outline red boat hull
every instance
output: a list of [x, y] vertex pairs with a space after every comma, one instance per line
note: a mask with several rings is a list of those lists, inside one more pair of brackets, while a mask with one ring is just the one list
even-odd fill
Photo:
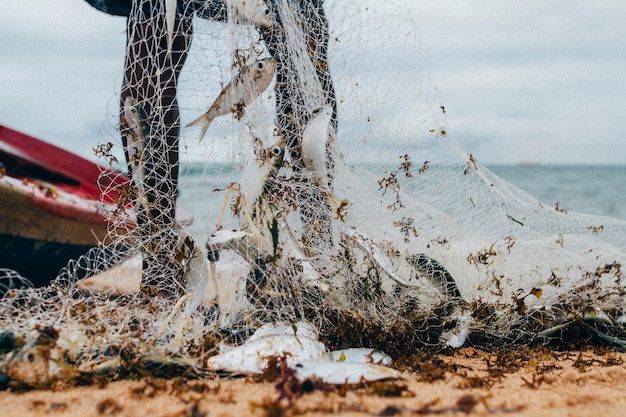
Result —
[[[116, 171], [93, 162], [50, 144], [4, 126], [0, 126], [0, 267], [15, 270], [38, 286], [47, 284], [70, 259], [74, 259], [100, 243], [110, 244], [107, 240], [110, 214], [114, 209], [119, 211], [121, 196], [119, 190], [131, 184], [128, 177]], [[116, 221], [124, 233], [135, 228], [135, 217], [132, 205], [125, 203], [122, 222]], [[179, 209], [177, 213], [177, 221], [185, 226], [194, 220], [191, 215]]]

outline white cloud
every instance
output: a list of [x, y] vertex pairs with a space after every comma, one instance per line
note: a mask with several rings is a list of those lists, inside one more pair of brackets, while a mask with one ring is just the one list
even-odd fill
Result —
[[[346, 57], [335, 56], [337, 76], [347, 80], [376, 80], [379, 84], [360, 88], [365, 97], [383, 97], [371, 117], [386, 118], [392, 135], [402, 130], [405, 123], [418, 123], [438, 118], [410, 100], [426, 99], [427, 103], [437, 109], [439, 99], [446, 107], [450, 135], [458, 140], [482, 162], [561, 162], [626, 163], [626, 142], [622, 139], [626, 109], [626, 3], [606, 1], [540, 1], [504, 2], [493, 0], [454, 1], [398, 0], [385, 2], [362, 0], [353, 8], [373, 14], [378, 6], [402, 11], [402, 20], [392, 21], [382, 12], [375, 16], [374, 27], [365, 27], [373, 41], [359, 50], [345, 50]], [[3, 58], [0, 62], [0, 123], [22, 130], [92, 157], [91, 148], [105, 140], [116, 139], [115, 118], [125, 43], [125, 18], [107, 16], [79, 0], [21, 0], [17, 2], [0, 2], [0, 36], [3, 40]], [[336, 34], [348, 42], [360, 28], [358, 15], [349, 26], [336, 27]], [[402, 99], [388, 95], [405, 87], [403, 83], [424, 88]], [[208, 98], [194, 99], [194, 90], [185, 90], [184, 105], [201, 106]], [[327, 9], [331, 14], [345, 10], [345, 2], [327, 0]], [[194, 82], [215, 82], [216, 78], [199, 75]], [[376, 63], [362, 59], [368, 53], [377, 54]], [[204, 70], [224, 70], [207, 62]], [[345, 87], [346, 94], [360, 90], [355, 87]], [[359, 142], [368, 130], [365, 125], [360, 131]], [[190, 119], [194, 114], [183, 114], [184, 121]], [[350, 76], [343, 70], [358, 71]], [[382, 71], [381, 77], [371, 71]]]
[[[509, 11], [510, 2], [475, 1], [473, 11], [464, 20], [455, 12], [430, 21], [421, 32], [428, 46], [442, 99], [448, 110], [450, 130], [459, 141], [486, 163], [523, 161], [563, 163], [625, 163], [626, 147], [623, 140], [623, 116], [626, 112], [626, 77], [624, 73], [626, 58], [622, 52], [626, 47], [626, 31], [623, 22], [626, 17], [626, 4], [615, 2], [525, 2], [515, 11]], [[490, 13], [482, 15], [488, 8]]]

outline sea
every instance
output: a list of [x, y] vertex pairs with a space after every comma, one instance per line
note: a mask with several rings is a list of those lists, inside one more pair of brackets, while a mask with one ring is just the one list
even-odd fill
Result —
[[[547, 206], [555, 207], [558, 201], [560, 208], [570, 211], [611, 217], [626, 220], [626, 166], [552, 165], [534, 165], [487, 165], [487, 168], [506, 181], [529, 193]], [[225, 188], [234, 181], [238, 181], [238, 174], [233, 172], [231, 164], [202, 165], [192, 163], [181, 167], [181, 179], [179, 205], [194, 214], [194, 224], [190, 228], [192, 233], [201, 239], [214, 229], [224, 198], [224, 193], [213, 191]]]
[[551, 165], [495, 165], [486, 167], [501, 178], [526, 191], [548, 206], [553, 206], [559, 201], [559, 207], [570, 211], [611, 217], [626, 220], [626, 166]]

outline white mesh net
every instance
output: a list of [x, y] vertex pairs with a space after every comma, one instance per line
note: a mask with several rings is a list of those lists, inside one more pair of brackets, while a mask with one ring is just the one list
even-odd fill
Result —
[[[364, 345], [381, 348], [394, 356], [425, 345], [450, 346], [560, 341], [566, 344], [577, 337], [624, 348], [624, 279], [621, 267], [626, 259], [626, 222], [549, 207], [493, 174], [455, 140], [427, 67], [412, 11], [391, 2], [276, 0], [266, 3], [273, 23], [267, 27], [265, 2], [201, 2], [178, 9], [171, 46], [168, 42], [165, 4], [131, 11], [121, 130], [125, 142], [131, 181], [119, 210], [112, 212], [107, 244], [69, 265], [49, 288], [10, 291], [0, 304], [0, 322], [5, 330], [21, 334], [49, 325], [62, 330], [57, 344], [85, 363], [106, 346], [124, 358], [158, 354], [189, 359], [212, 353], [220, 340], [241, 340], [265, 322], [306, 320], [314, 324], [325, 342], [334, 346]], [[194, 213], [193, 226], [174, 225], [174, 203], [178, 185], [182, 192], [177, 204]], [[199, 117], [205, 137], [199, 141], [200, 128], [179, 128]], [[97, 288], [77, 279], [93, 275], [98, 276]], [[138, 218], [138, 233], [127, 226]], [[183, 162], [179, 178], [178, 148]], [[122, 149], [120, 138], [108, 139]]]

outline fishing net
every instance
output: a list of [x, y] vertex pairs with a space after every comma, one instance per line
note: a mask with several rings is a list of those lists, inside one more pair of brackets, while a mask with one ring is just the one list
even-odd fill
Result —
[[[127, 359], [159, 354], [170, 357], [195, 358], [214, 353], [219, 342], [239, 343], [266, 322], [307, 320], [330, 347], [373, 346], [397, 356], [424, 346], [500, 345], [513, 343], [598, 342], [623, 349], [626, 342], [623, 265], [626, 260], [626, 223], [615, 219], [576, 213], [544, 203], [493, 174], [457, 142], [439, 98], [416, 23], [419, 12], [390, 2], [368, 1], [355, 2], [274, 0], [266, 3], [206, 2], [179, 4], [170, 39], [165, 7], [132, 10], [129, 20], [126, 83], [121, 100], [122, 120], [107, 139], [119, 153], [125, 146], [129, 175], [125, 196], [111, 213], [108, 242], [67, 266], [49, 288], [10, 291], [0, 305], [0, 322], [5, 330], [22, 334], [50, 326], [61, 330], [57, 344], [85, 363], [106, 348]], [[175, 199], [195, 216], [193, 226], [174, 222]], [[222, 105], [212, 106], [220, 96]]]

